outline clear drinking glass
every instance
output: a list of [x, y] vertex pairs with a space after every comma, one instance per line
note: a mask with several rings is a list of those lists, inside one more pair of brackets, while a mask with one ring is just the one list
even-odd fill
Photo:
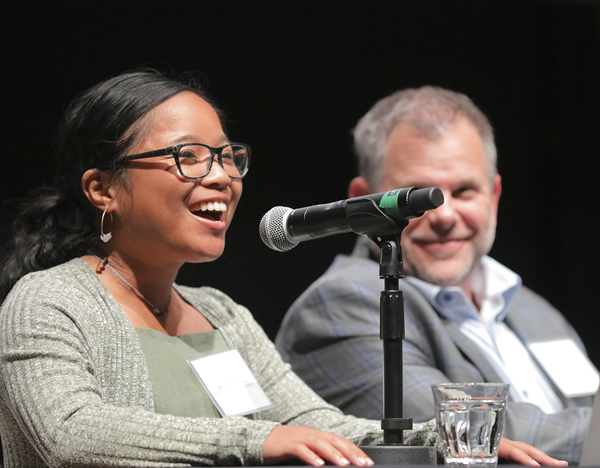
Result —
[[491, 468], [497, 466], [498, 454], [498, 448], [504, 424], [506, 403], [510, 385], [497, 383], [447, 383], [432, 385], [435, 404], [435, 411], [438, 429], [444, 443], [445, 457], [445, 465], [456, 467], [480, 467]]

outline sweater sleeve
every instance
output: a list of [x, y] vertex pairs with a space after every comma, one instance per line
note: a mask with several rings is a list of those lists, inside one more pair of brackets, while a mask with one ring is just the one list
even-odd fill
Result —
[[[139, 360], [131, 357], [126, 338], [124, 344], [115, 348], [94, 346], [93, 335], [107, 331], [91, 320], [92, 325], [82, 320], [81, 310], [95, 310], [88, 294], [57, 275], [45, 274], [41, 279], [34, 275], [25, 278], [13, 290], [4, 303], [0, 315], [0, 419], [6, 453], [5, 466], [177, 466], [181, 463], [211, 465], [254, 465], [262, 463], [262, 448], [266, 438], [277, 423], [273, 421], [234, 417], [219, 419], [178, 417], [156, 414], [152, 407], [151, 391], [138, 384], [143, 380]], [[111, 327], [109, 322], [108, 326], [114, 335], [109, 338], [117, 341], [126, 335], [120, 326]], [[99, 320], [110, 322], [110, 315], [102, 315]]]

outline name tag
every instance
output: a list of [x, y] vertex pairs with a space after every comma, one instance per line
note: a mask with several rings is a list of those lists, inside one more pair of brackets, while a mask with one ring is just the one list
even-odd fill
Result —
[[588, 358], [572, 340], [568, 339], [532, 343], [528, 344], [528, 348], [540, 365], [565, 397], [570, 398], [592, 395], [596, 393], [600, 383], [600, 377], [598, 371]]
[[201, 353], [187, 358], [188, 362], [221, 415], [238, 416], [245, 415], [272, 408], [272, 404], [260, 386], [237, 350], [232, 349], [214, 353]]

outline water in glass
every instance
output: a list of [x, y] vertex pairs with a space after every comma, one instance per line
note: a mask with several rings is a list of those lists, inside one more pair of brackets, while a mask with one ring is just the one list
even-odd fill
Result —
[[504, 423], [504, 413], [506, 404], [504, 398], [483, 398], [460, 401], [440, 401], [437, 413], [438, 423], [446, 448], [445, 464], [449, 466], [464, 467], [487, 467], [496, 466], [497, 462], [498, 447]]

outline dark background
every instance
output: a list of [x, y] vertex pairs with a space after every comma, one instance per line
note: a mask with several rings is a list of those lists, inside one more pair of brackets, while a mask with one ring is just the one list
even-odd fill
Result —
[[298, 207], [346, 198], [347, 183], [356, 174], [349, 131], [376, 100], [400, 88], [432, 84], [467, 93], [488, 116], [495, 128], [504, 190], [500, 206], [498, 234], [492, 255], [522, 276], [525, 284], [545, 296], [566, 315], [583, 337], [595, 365], [600, 367], [600, 345], [598, 337], [597, 265], [600, 259], [596, 218], [600, 202], [597, 179], [600, 168], [600, 9], [594, 1], [508, 0], [451, 0], [323, 2], [195, 2], [66, 2], [43, 5], [39, 2], [2, 7], [2, 158], [0, 227], [5, 230], [16, 210], [14, 200], [26, 196], [29, 189], [50, 182], [55, 168], [48, 150], [53, 129], [71, 98], [96, 82], [142, 64], [171, 69], [177, 74], [195, 70], [203, 75], [209, 91], [231, 118], [230, 137], [252, 145], [253, 161], [224, 255], [216, 262], [184, 269], [180, 283], [214, 285], [249, 307], [272, 338], [289, 304], [328, 266], [335, 253], [350, 250], [356, 236], [349, 234], [303, 244], [287, 254], [270, 251], [261, 242], [257, 233], [260, 217], [274, 205]]

